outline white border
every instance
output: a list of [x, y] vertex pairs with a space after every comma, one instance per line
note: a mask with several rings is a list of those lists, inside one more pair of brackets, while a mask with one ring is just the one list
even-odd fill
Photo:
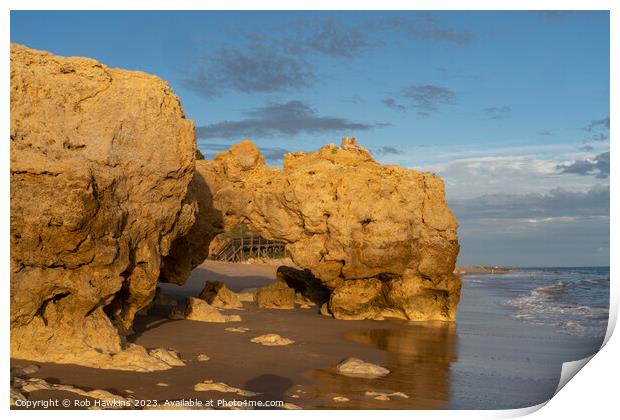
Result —
[[[617, 77], [620, 72], [618, 64], [618, 2], [606, 0], [568, 0], [562, 1], [540, 0], [502, 1], [478, 0], [466, 2], [462, 0], [410, 1], [385, 0], [380, 2], [319, 0], [300, 2], [276, 0], [224, 2], [203, 2], [187, 0], [164, 1], [160, 0], [134, 1], [131, 5], [125, 0], [94, 0], [86, 3], [72, 0], [59, 0], [52, 3], [42, 0], [2, 1], [3, 14], [0, 22], [3, 53], [2, 78], [0, 82], [3, 97], [1, 119], [3, 128], [9, 131], [9, 65], [8, 61], [10, 10], [36, 10], [52, 8], [58, 10], [84, 9], [105, 10], [279, 10], [387, 10], [554, 10], [611, 10], [611, 91], [610, 116], [612, 121], [610, 136], [615, 143], [619, 119], [616, 112], [619, 95]], [[427, 418], [457, 418], [461, 419], [510, 418], [532, 413], [535, 418], [563, 418], [572, 419], [595, 418], [609, 418], [611, 413], [616, 412], [618, 362], [613, 354], [620, 354], [619, 338], [611, 336], [617, 320], [618, 308], [618, 269], [612, 263], [611, 272], [611, 295], [610, 320], [603, 350], [593, 357], [577, 380], [571, 381], [547, 404], [518, 410], [475, 411], [388, 411], [369, 410], [346, 414], [333, 411], [251, 411], [252, 418], [278, 418], [294, 414], [299, 418], [320, 416], [333, 418], [351, 414], [361, 419], [366, 418], [374, 420], [380, 416], [408, 419], [413, 416]], [[10, 190], [9, 173], [9, 142], [5, 140], [0, 158], [3, 170], [0, 192], [5, 199], [1, 201], [3, 217], [1, 231], [1, 258], [4, 276], [2, 320], [2, 362], [4, 377], [1, 394], [5, 396], [5, 409], [8, 409], [9, 311], [9, 199]], [[611, 183], [611, 232], [619, 232], [615, 216], [620, 208], [618, 190], [615, 183]], [[248, 415], [246, 411], [226, 411], [194, 412], [184, 411], [182, 416], [212, 416], [225, 418]], [[52, 418], [83, 417], [85, 412], [58, 412], [46, 411], [40, 414]], [[610, 242], [610, 261], [618, 261], [617, 238], [612, 234]], [[157, 411], [140, 411], [135, 416], [168, 417], [172, 413]], [[127, 415], [127, 412], [91, 412], [87, 415], [100, 416]], [[10, 415], [16, 417], [39, 415], [34, 412], [11, 411]], [[611, 146], [612, 174], [617, 163], [615, 146]], [[575, 362], [566, 366], [563, 376], [583, 363]]]

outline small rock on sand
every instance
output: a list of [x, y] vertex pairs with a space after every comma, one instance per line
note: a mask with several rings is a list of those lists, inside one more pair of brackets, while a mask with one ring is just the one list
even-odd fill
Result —
[[388, 393], [372, 391], [366, 391], [364, 395], [372, 397], [377, 400], [388, 401], [389, 401], [391, 396], [392, 397], [408, 398], [410, 397], [406, 394], [401, 392], [394, 392]]
[[333, 396], [333, 400], [337, 402], [346, 402], [350, 401], [350, 399], [346, 397], [340, 396], [335, 396], [334, 398]]
[[259, 395], [260, 394], [251, 391], [245, 390], [235, 387], [233, 387], [221, 382], [217, 383], [214, 383], [213, 380], [206, 380], [202, 382], [195, 385], [194, 388], [195, 391], [213, 391], [225, 393], [234, 393], [241, 396], [248, 397]]
[[341, 362], [337, 367], [337, 371], [344, 376], [362, 378], [367, 378], [372, 379], [384, 376], [390, 373], [388, 369], [371, 363], [365, 362], [356, 358], [349, 358]]
[[277, 334], [272, 333], [270, 334], [266, 334], [255, 337], [250, 340], [251, 342], [268, 346], [283, 346], [295, 343], [294, 341], [286, 338], [284, 338]]
[[237, 294], [228, 289], [224, 283], [220, 281], [206, 281], [203, 289], [198, 298], [205, 300], [208, 303], [217, 308], [226, 309], [241, 309], [243, 306]]
[[249, 331], [250, 329], [246, 327], [229, 327], [225, 328], [225, 331], [232, 332], [243, 333]]
[[205, 354], [198, 354], [196, 358], [196, 360], [201, 362], [205, 362], [211, 359], [210, 358], [210, 357]]
[[67, 392], [102, 401], [127, 404], [132, 405], [133, 400], [130, 398], [125, 398], [119, 395], [113, 394], [108, 391], [100, 389], [87, 390], [63, 384], [49, 383], [43, 379], [37, 378], [22, 379], [14, 376], [11, 387], [11, 401], [24, 398], [23, 393], [27, 395], [30, 393], [43, 390], [48, 391], [56, 391]]
[[185, 366], [185, 363], [181, 359], [178, 352], [176, 350], [170, 349], [158, 348], [148, 350], [148, 354], [151, 356], [161, 360], [170, 366]]
[[212, 306], [202, 299], [192, 297], [188, 297], [185, 312], [185, 319], [206, 322], [222, 323], [229, 322], [237, 322], [241, 321], [241, 317], [238, 315], [224, 315], [216, 308]]
[[156, 386], [163, 387], [168, 387], [169, 385], [169, 384], [161, 382], [160, 382], [156, 384]]

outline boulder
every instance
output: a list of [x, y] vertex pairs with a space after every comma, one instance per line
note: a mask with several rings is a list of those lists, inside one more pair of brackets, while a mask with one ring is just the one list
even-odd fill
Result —
[[187, 300], [185, 312], [185, 319], [204, 322], [222, 323], [229, 322], [236, 322], [241, 321], [241, 317], [238, 315], [224, 315], [216, 308], [207, 303], [201, 299], [190, 297]]
[[[267, 239], [284, 241], [295, 265], [312, 274], [329, 293], [325, 313], [340, 319], [379, 319], [393, 317], [410, 320], [454, 321], [460, 296], [461, 282], [453, 272], [459, 248], [456, 232], [457, 223], [446, 202], [443, 182], [434, 174], [376, 162], [368, 151], [357, 144], [353, 138], [344, 138], [341, 146], [327, 145], [316, 152], [286, 154], [282, 170], [265, 166], [263, 157], [254, 145], [246, 140], [217, 155], [213, 161], [197, 161], [193, 187], [203, 192], [198, 200], [197, 222], [185, 237], [195, 265], [208, 256], [207, 239], [228, 228], [244, 223]], [[290, 272], [281, 272], [281, 276], [294, 278]]]
[[254, 301], [259, 308], [278, 309], [293, 309], [294, 307], [295, 291], [284, 283], [278, 281], [267, 286], [258, 289], [254, 297]]
[[10, 53], [10, 153], [11, 169], [10, 265], [11, 357], [46, 362], [71, 363], [89, 366], [135, 370], [168, 369], [169, 365], [148, 355], [144, 349], [126, 344], [124, 336], [130, 329], [135, 314], [153, 299], [162, 261], [177, 238], [183, 238], [193, 224], [196, 205], [188, 197], [188, 186], [193, 177], [196, 145], [193, 122], [186, 119], [178, 99], [163, 80], [142, 72], [109, 68], [90, 58], [63, 57], [13, 44]]
[[383, 311], [385, 307], [384, 298], [384, 283], [378, 279], [371, 278], [362, 280], [348, 280], [343, 282], [342, 285], [335, 289], [331, 295], [329, 302], [329, 310], [336, 318], [343, 319], [381, 319]]
[[237, 294], [228, 289], [222, 281], [206, 281], [204, 287], [199, 296], [199, 298], [204, 300], [211, 305], [217, 308], [226, 309], [237, 309], [244, 308]]

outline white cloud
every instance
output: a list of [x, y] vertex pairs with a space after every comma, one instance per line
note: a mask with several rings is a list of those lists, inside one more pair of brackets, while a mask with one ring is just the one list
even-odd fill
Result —
[[463, 159], [454, 160], [446, 163], [430, 165], [422, 169], [436, 173], [445, 181], [448, 200], [456, 200], [475, 197], [487, 194], [505, 193], [510, 194], [544, 193], [555, 188], [568, 188], [580, 191], [587, 191], [594, 185], [602, 181], [593, 177], [584, 177], [577, 174], [560, 173], [557, 168], [560, 162], [565, 161], [565, 156], [551, 159], [534, 156], [494, 156]]

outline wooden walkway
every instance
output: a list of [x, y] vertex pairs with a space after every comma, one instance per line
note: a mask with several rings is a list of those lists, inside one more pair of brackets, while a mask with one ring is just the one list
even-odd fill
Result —
[[286, 248], [283, 242], [272, 240], [268, 240], [257, 234], [250, 233], [241, 236], [229, 238], [216, 250], [211, 258], [215, 260], [229, 262], [239, 262], [244, 261], [249, 258], [270, 258], [286, 256]]

